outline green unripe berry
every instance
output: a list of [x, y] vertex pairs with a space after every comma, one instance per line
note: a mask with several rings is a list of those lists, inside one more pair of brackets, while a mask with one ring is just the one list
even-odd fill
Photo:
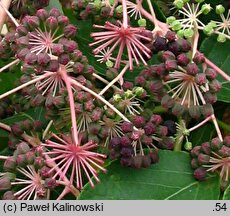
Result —
[[113, 62], [109, 60], [106, 61], [106, 65], [108, 68], [112, 68], [113, 66]]
[[206, 0], [196, 0], [197, 3], [201, 3], [205, 1]]
[[136, 87], [134, 90], [135, 95], [138, 97], [139, 97], [144, 93], [144, 89], [141, 87]]
[[171, 25], [172, 29], [175, 31], [177, 31], [181, 29], [182, 27], [181, 23], [177, 20], [173, 21], [173, 23]]
[[113, 99], [115, 102], [119, 102], [123, 99], [122, 98], [119, 94], [115, 94], [113, 97]]
[[176, 8], [181, 9], [182, 9], [184, 5], [184, 1], [182, 0], [176, 0], [172, 3], [174, 4]]
[[177, 31], [177, 33], [178, 37], [183, 38], [184, 36], [184, 30], [180, 29], [182, 30]]
[[217, 5], [216, 8], [216, 10], [215, 10], [217, 14], [223, 14], [225, 11], [225, 7], [224, 9], [223, 5]]
[[130, 90], [128, 90], [124, 92], [125, 99], [126, 98], [131, 98], [133, 96], [133, 92]]
[[167, 18], [166, 21], [167, 24], [171, 25], [176, 19], [174, 16], [171, 16]]
[[226, 40], [226, 36], [223, 34], [219, 34], [217, 38], [217, 41], [221, 43], [224, 43]]
[[211, 8], [210, 4], [203, 4], [201, 8], [201, 12], [206, 15], [207, 14], [211, 11], [212, 7]]
[[205, 34], [210, 35], [212, 34], [214, 30], [212, 26], [208, 25], [206, 25], [203, 30]]
[[142, 18], [138, 20], [138, 25], [141, 27], [146, 27], [146, 19]]
[[187, 141], [184, 146], [185, 150], [190, 151], [192, 148], [192, 143], [188, 141]]
[[123, 12], [123, 7], [124, 6], [120, 5], [116, 7], [116, 12], [121, 13]]
[[184, 37], [186, 38], [190, 38], [194, 35], [194, 31], [191, 29], [188, 29], [184, 30]]

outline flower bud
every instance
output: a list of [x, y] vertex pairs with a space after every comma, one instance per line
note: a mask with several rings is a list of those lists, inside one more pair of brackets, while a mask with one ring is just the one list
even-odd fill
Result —
[[37, 169], [41, 169], [45, 164], [44, 159], [41, 157], [39, 156], [35, 158], [34, 163], [34, 167]]
[[48, 17], [49, 16], [48, 12], [44, 9], [39, 9], [38, 11], [37, 9], [36, 15], [41, 21], [45, 21]]
[[19, 154], [18, 156], [17, 154], [16, 161], [17, 165], [20, 167], [25, 167], [27, 160], [26, 162], [26, 158], [24, 154]]
[[159, 156], [157, 151], [155, 150], [154, 150], [149, 153], [149, 155], [151, 160], [151, 164], [152, 162], [153, 164], [158, 162], [159, 160]]
[[37, 56], [37, 61], [39, 65], [47, 65], [51, 59], [49, 55], [46, 53], [39, 53]]
[[31, 29], [32, 30], [39, 26], [40, 24], [39, 18], [36, 16], [25, 16], [25, 19], [24, 17], [23, 22], [24, 26], [25, 26]]
[[37, 55], [34, 53], [28, 52], [30, 53], [26, 54], [25, 59], [24, 58], [25, 63], [30, 64], [28, 65], [32, 65], [36, 63], [37, 61]]
[[194, 178], [200, 181], [205, 180], [207, 173], [207, 171], [203, 168], [200, 167], [198, 168], [194, 171]]
[[174, 101], [169, 95], [165, 95], [161, 100], [161, 104], [164, 108], [168, 109], [173, 107], [175, 102]]
[[133, 124], [130, 122], [123, 122], [121, 126], [121, 128], [124, 133], [128, 133], [133, 131]]
[[218, 80], [214, 80], [210, 82], [209, 85], [211, 90], [216, 93], [220, 91], [221, 90], [221, 86], [222, 86], [220, 82]]
[[142, 159], [142, 167], [145, 168], [149, 167], [151, 164], [151, 159], [149, 155], [144, 155]]
[[174, 53], [173, 53], [170, 51], [163, 51], [160, 56], [163, 61], [170, 60], [175, 60], [175, 56]]
[[208, 142], [206, 142], [202, 144], [201, 147], [201, 151], [207, 155], [210, 155], [211, 154], [211, 150], [210, 143]]
[[194, 169], [198, 168], [200, 166], [197, 159], [195, 158], [194, 157], [191, 161], [191, 167]]
[[207, 83], [206, 75], [203, 73], [199, 73], [197, 74], [196, 74], [195, 78], [195, 82], [199, 85], [203, 85]]
[[225, 158], [229, 158], [230, 156], [230, 148], [224, 145], [221, 147], [222, 148], [218, 150], [218, 154], [223, 157]]
[[16, 28], [16, 32], [21, 36], [24, 36], [28, 34], [28, 30], [24, 27], [26, 26], [20, 25]]
[[192, 142], [187, 141], [184, 145], [185, 150], [190, 151], [191, 151], [192, 147]]
[[211, 80], [214, 80], [217, 76], [217, 72], [213, 69], [211, 68], [207, 68], [205, 71], [206, 77]]
[[167, 31], [166, 35], [165, 36], [166, 39], [171, 42], [172, 41], [176, 40], [176, 33], [172, 31]]
[[70, 60], [70, 58], [68, 54], [61, 54], [58, 59], [58, 62], [61, 64], [66, 65]]
[[120, 161], [120, 162], [122, 166], [127, 166], [125, 167], [131, 166], [131, 164], [132, 158], [130, 157], [125, 157], [123, 156]]
[[205, 154], [199, 153], [201, 154], [199, 154], [197, 159], [199, 164], [202, 165], [204, 165], [209, 164], [210, 158], [210, 156]]
[[189, 114], [192, 118], [199, 119], [201, 115], [201, 110], [200, 106], [190, 106], [188, 109]]
[[33, 151], [28, 151], [25, 155], [27, 163], [29, 164], [33, 164], [34, 163], [35, 155]]
[[77, 30], [77, 29], [74, 25], [70, 24], [68, 25], [64, 28], [64, 33], [65, 37], [72, 38], [76, 36]]
[[72, 53], [77, 47], [77, 43], [75, 41], [71, 40], [68, 41], [68, 42], [64, 44], [64, 47], [67, 52], [68, 53]]
[[204, 94], [204, 98], [207, 104], [213, 104], [217, 101], [217, 97], [216, 94], [212, 94], [211, 92], [207, 92]]
[[49, 12], [49, 16], [57, 17], [62, 15], [61, 14], [60, 10], [59, 10], [56, 8], [52, 8]]
[[20, 52], [17, 52], [16, 57], [21, 60], [24, 61], [25, 57], [30, 51], [28, 48], [24, 48], [18, 51]]
[[144, 126], [145, 124], [145, 120], [143, 116], [134, 116], [132, 120], [132, 121], [135, 127], [136, 126], [138, 128], [140, 128]]
[[205, 118], [211, 116], [214, 112], [213, 108], [211, 104], [207, 104], [203, 105], [201, 109], [200, 108], [201, 113]]
[[174, 115], [178, 117], [183, 115], [185, 111], [185, 110], [184, 106], [181, 105], [177, 103], [176, 102], [172, 109], [173, 116]]
[[144, 128], [145, 134], [149, 136], [154, 134], [156, 131], [156, 127], [153, 123], [149, 122], [144, 126]]
[[184, 37], [188, 39], [189, 38], [193, 37], [194, 33], [193, 29], [185, 29], [184, 32]]
[[18, 153], [19, 154], [24, 154], [29, 151], [30, 151], [30, 149], [29, 145], [25, 142], [20, 142], [22, 143], [19, 143], [17, 147]]
[[161, 124], [162, 120], [161, 116], [156, 114], [153, 114], [151, 117], [150, 121], [154, 124], [158, 125]]
[[16, 200], [16, 197], [14, 195], [15, 192], [11, 191], [8, 191], [4, 193], [2, 199], [3, 200]]
[[164, 137], [158, 144], [160, 148], [164, 149], [171, 150], [174, 148], [174, 140], [172, 138], [168, 137]]
[[191, 75], [196, 75], [199, 71], [199, 70], [198, 66], [194, 63], [189, 63], [186, 68], [187, 73]]
[[5, 176], [4, 176], [0, 178], [0, 191], [7, 190], [9, 190], [11, 187], [11, 183], [9, 178]]
[[132, 167], [138, 169], [140, 169], [142, 164], [142, 156], [141, 155], [137, 155], [133, 157], [132, 156], [131, 165]]
[[3, 167], [6, 172], [10, 172], [15, 170], [16, 168], [16, 159], [13, 157], [8, 157], [5, 161]]
[[141, 27], [146, 27], [146, 19], [142, 18], [138, 20], [138, 25]]
[[230, 147], [230, 136], [225, 136], [224, 141], [225, 146]]
[[177, 61], [175, 60], [166, 60], [165, 63], [165, 69], [168, 71], [172, 71], [176, 69], [177, 69]]
[[57, 72], [59, 67], [59, 64], [57, 60], [51, 60], [48, 65], [47, 70], [53, 72]]
[[198, 64], [204, 63], [205, 61], [205, 57], [203, 53], [197, 52], [196, 53], [194, 57], [193, 56], [193, 61]]
[[210, 143], [210, 146], [213, 151], [218, 151], [216, 150], [222, 149], [220, 148], [224, 145], [223, 144], [219, 138], [217, 137], [215, 138], [213, 138]]
[[45, 179], [45, 184], [44, 182], [45, 187], [46, 187], [52, 190], [53, 189], [57, 186], [57, 184], [56, 180], [52, 178], [47, 178], [49, 179]]
[[182, 66], [186, 66], [190, 61], [190, 60], [186, 54], [184, 53], [182, 53], [178, 55], [177, 58], [177, 63]]
[[47, 18], [46, 23], [47, 27], [52, 30], [55, 30], [58, 26], [58, 21], [56, 17], [51, 16]]
[[191, 151], [190, 153], [193, 158], [197, 158], [201, 151], [201, 146], [195, 146]]

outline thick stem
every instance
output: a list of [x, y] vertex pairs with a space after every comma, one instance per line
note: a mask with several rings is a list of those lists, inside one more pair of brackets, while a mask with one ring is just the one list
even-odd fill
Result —
[[59, 73], [61, 76], [66, 85], [67, 90], [68, 94], [69, 101], [70, 107], [71, 116], [72, 130], [72, 136], [74, 140], [75, 144], [75, 145], [79, 145], [78, 134], [77, 123], [76, 118], [75, 105], [74, 98], [70, 81], [69, 77], [68, 77], [66, 69], [64, 65], [61, 65], [59, 71]]
[[218, 124], [216, 118], [214, 114], [212, 114], [211, 117], [216, 130], [218, 136], [221, 141], [222, 142], [223, 142], [223, 138]]
[[0, 128], [2, 128], [2, 129], [7, 131], [10, 132], [11, 132], [11, 130], [10, 126], [9, 126], [5, 124], [0, 122]]
[[[181, 131], [181, 134], [177, 136], [176, 137], [174, 144], [174, 148], [173, 151], [181, 151], [182, 147], [183, 140], [184, 138], [184, 136]], [[182, 126], [183, 129], [185, 126], [185, 122], [180, 118], [178, 120], [178, 124]]]
[[229, 82], [230, 82], [230, 76], [228, 75], [216, 65], [211, 61], [207, 58], [205, 56], [205, 63], [211, 67], [215, 70], [216, 70], [219, 75], [220, 75]]
[[11, 0], [1, 0], [1, 4], [3, 7], [0, 6], [0, 33], [1, 33], [3, 25], [4, 25], [7, 13], [6, 13], [5, 9], [9, 9], [11, 2]]
[[198, 44], [199, 38], [199, 32], [197, 26], [194, 26], [194, 34], [192, 42], [192, 60], [195, 55], [197, 51]]
[[1, 68], [0, 69], [0, 73], [12, 66], [20, 62], [20, 61], [21, 60], [17, 59], [15, 60], [10, 63], [6, 65]]
[[123, 69], [118, 76], [113, 79], [106, 87], [105, 85], [105, 88], [100, 91], [99, 95], [103, 95], [106, 91], [118, 81], [121, 79], [129, 67], [129, 64], [127, 64]]
[[122, 4], [123, 8], [122, 7], [123, 11], [123, 27], [126, 29], [128, 26], [128, 22], [127, 9], [126, 0], [122, 0]]
[[[102, 82], [106, 84], [109, 84], [110, 82], [99, 75], [95, 73], [91, 74], [96, 78]], [[115, 91], [119, 91], [122, 90], [117, 87], [118, 86], [113, 85], [111, 86]]]
[[52, 75], [54, 73], [50, 72], [48, 73], [47, 71], [45, 74], [38, 77], [17, 87], [1, 95], [0, 96], [0, 100], [20, 90], [30, 85], [35, 83], [48, 77]]
[[202, 126], [206, 123], [212, 119], [212, 116], [210, 116], [208, 117], [204, 120], [198, 124], [193, 127], [189, 129], [187, 129], [191, 132], [197, 129]]
[[93, 95], [93, 96], [101, 101], [110, 108], [116, 113], [125, 121], [130, 122], [130, 120], [125, 116], [111, 104], [105, 99], [104, 98], [93, 91], [80, 83], [77, 81], [70, 78], [69, 78], [71, 83], [76, 86], [79, 87], [85, 91], [88, 92]]
[[5, 160], [9, 158], [9, 156], [0, 156], [0, 160]]

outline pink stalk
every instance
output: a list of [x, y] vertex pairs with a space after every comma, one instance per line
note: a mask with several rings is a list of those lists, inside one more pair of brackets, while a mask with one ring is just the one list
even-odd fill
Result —
[[31, 80], [31, 81], [25, 83], [7, 92], [1, 95], [0, 96], [0, 100], [20, 90], [30, 85], [35, 83], [48, 77], [54, 74], [51, 72], [46, 72], [46, 73], [36, 78]]
[[115, 77], [110, 83], [109, 82], [107, 86], [104, 87], [106, 88], [104, 88], [100, 91], [99, 95], [103, 95], [106, 91], [118, 81], [121, 79], [129, 67], [129, 64], [126, 64], [126, 65], [117, 77]]
[[207, 117], [205, 120], [204, 120], [198, 124], [191, 128], [187, 130], [189, 130], [189, 132], [191, 132], [197, 129], [202, 126], [206, 123], [212, 119], [212, 116]]
[[215, 70], [216, 70], [216, 72], [229, 82], [230, 82], [230, 76], [228, 75], [216, 65], [211, 61], [207, 58], [205, 56], [205, 63], [211, 67]]
[[74, 98], [70, 81], [69, 77], [68, 77], [66, 69], [64, 65], [61, 65], [58, 72], [59, 72], [64, 82], [65, 82], [68, 94], [69, 101], [70, 107], [71, 116], [72, 128], [72, 134], [74, 141], [76, 145], [79, 145], [78, 134], [77, 124], [76, 120], [76, 116], [75, 107]]
[[194, 57], [197, 51], [198, 44], [199, 38], [199, 32], [196, 26], [195, 25], [195, 30], [192, 43], [192, 59]]
[[9, 156], [0, 156], [0, 160], [5, 160], [9, 158]]
[[93, 95], [93, 96], [101, 101], [110, 108], [116, 113], [125, 121], [130, 122], [130, 120], [118, 110], [110, 103], [105, 99], [101, 96], [90, 89], [83, 85], [77, 81], [70, 78], [69, 77], [70, 82], [74, 85], [81, 88], [82, 89], [87, 92], [88, 92]]
[[126, 0], [122, 0], [123, 12], [123, 25], [125, 29], [128, 27], [128, 23], [127, 10]]
[[2, 28], [5, 22], [6, 16], [7, 14], [5, 10], [6, 9], [8, 10], [10, 6], [11, 2], [11, 0], [1, 0], [0, 4], [2, 5], [2, 7], [0, 6], [0, 33], [2, 30]]
[[7, 69], [13, 65], [14, 65], [20, 62], [20, 61], [21, 60], [17, 59], [15, 60], [10, 63], [6, 65], [1, 68], [0, 69], [0, 73]]

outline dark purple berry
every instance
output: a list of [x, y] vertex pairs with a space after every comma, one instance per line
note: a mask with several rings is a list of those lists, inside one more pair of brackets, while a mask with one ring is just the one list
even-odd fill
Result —
[[205, 180], [207, 173], [207, 171], [203, 168], [200, 167], [198, 168], [194, 171], [194, 178], [200, 181]]

